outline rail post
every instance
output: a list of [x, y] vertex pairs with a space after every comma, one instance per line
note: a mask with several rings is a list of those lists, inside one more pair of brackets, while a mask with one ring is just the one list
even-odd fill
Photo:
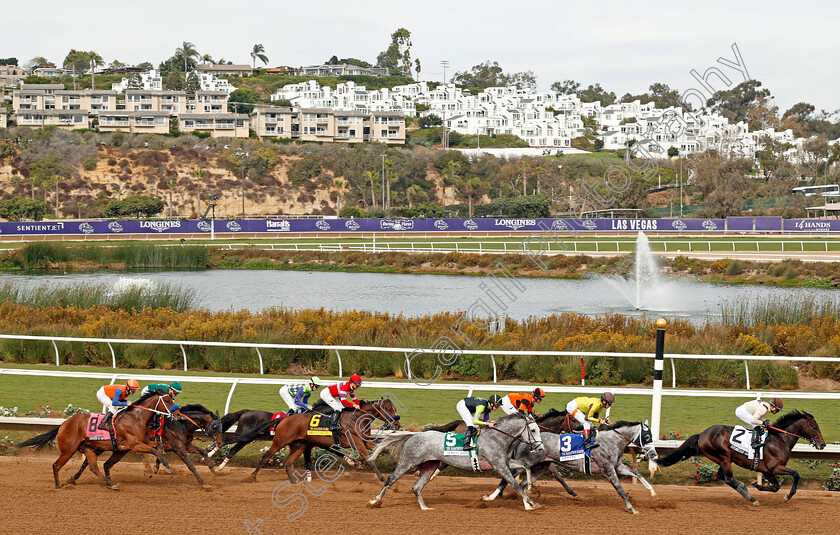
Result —
[[651, 422], [651, 429], [654, 437], [660, 437], [660, 424], [662, 393], [664, 361], [665, 326], [668, 324], [664, 318], [660, 318], [656, 320], [656, 333], [653, 388]]
[[233, 393], [240, 379], [235, 378], [231, 384], [231, 388], [227, 397], [224, 412], [226, 414], [228, 414]]
[[259, 349], [259, 347], [255, 347], [256, 352], [258, 356], [259, 362], [260, 371], [260, 375], [263, 375], [264, 373], [263, 359], [261, 353]]
[[60, 366], [59, 357], [59, 351], [56, 343], [55, 340], [51, 340], [55, 350], [55, 355], [56, 359], [55, 363], [56, 367]]

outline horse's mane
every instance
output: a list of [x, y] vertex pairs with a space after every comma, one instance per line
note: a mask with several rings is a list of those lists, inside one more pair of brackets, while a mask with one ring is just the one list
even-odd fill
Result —
[[541, 416], [536, 419], [538, 423], [554, 417], [560, 416], [561, 417], [568, 413], [564, 410], [559, 412], [556, 408], [551, 408], [548, 412]]
[[[777, 419], [774, 426], [784, 430], [788, 426], [804, 418], [813, 418], [813, 416], [805, 411], [794, 410], [781, 416]], [[769, 429], [771, 433], [780, 433], [773, 429]]]
[[214, 414], [208, 409], [200, 404], [190, 404], [179, 407], [181, 412], [198, 412], [206, 414]]
[[149, 391], [135, 402], [131, 403], [133, 404], [137, 404], [157, 395], [167, 395], [167, 393], [157, 390], [152, 390], [154, 391]]
[[613, 430], [620, 427], [639, 425], [641, 422], [620, 421], [604, 426], [598, 427], [598, 430], [601, 431]]

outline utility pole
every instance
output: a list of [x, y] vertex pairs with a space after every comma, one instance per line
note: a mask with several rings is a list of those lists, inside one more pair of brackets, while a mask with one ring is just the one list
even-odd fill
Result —
[[[444, 150], [448, 148], [448, 140], [446, 124], [446, 105], [444, 102], [444, 107], [442, 117], [442, 136], [441, 134], [442, 147]], [[450, 64], [449, 60], [442, 60], [441, 65], [443, 68], [443, 83], [444, 97], [447, 93], [446, 88], [446, 70]], [[446, 99], [443, 100], [446, 102]]]
[[683, 216], [683, 191], [682, 187], [683, 183], [682, 178], [682, 157], [680, 157], [680, 171], [679, 175], [680, 189], [680, 218], [684, 217]]

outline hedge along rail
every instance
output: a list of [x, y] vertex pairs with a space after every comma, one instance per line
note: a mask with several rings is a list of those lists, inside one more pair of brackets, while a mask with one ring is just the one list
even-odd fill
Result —
[[[519, 390], [521, 386], [507, 387], [498, 383], [495, 355], [521, 356], [576, 357], [581, 360], [581, 387], [545, 387], [548, 391], [567, 392], [598, 392], [604, 389], [586, 389], [584, 361], [586, 357], [635, 358], [655, 359], [655, 355], [651, 353], [562, 351], [534, 351], [437, 349], [339, 345], [303, 344], [282, 344], [169, 340], [121, 339], [0, 334], [0, 339], [26, 340], [52, 343], [55, 351], [55, 365], [60, 366], [59, 342], [103, 343], [108, 345], [112, 358], [112, 367], [116, 369], [116, 357], [113, 344], [173, 345], [180, 347], [185, 371], [189, 370], [185, 346], [200, 346], [254, 348], [259, 361], [260, 375], [264, 375], [263, 361], [260, 349], [284, 349], [334, 351], [338, 362], [338, 377], [344, 376], [340, 351], [367, 351], [403, 354], [408, 379], [413, 381], [426, 379], [411, 376], [411, 360], [414, 355], [480, 355], [489, 356], [493, 367], [493, 386], [439, 384], [390, 382], [380, 383], [384, 388], [424, 388], [448, 390], [468, 390], [468, 395], [472, 395], [473, 390]], [[746, 374], [746, 392], [750, 391], [749, 361], [808, 362], [840, 362], [840, 357], [759, 356], [749, 355], [723, 355], [663, 354], [671, 361], [672, 381], [671, 390], [665, 391], [664, 395], [704, 396], [711, 392], [718, 397], [748, 397], [743, 391], [717, 391], [677, 390], [675, 359], [718, 360], [743, 360]], [[229, 383], [231, 387], [226, 404], [226, 412], [237, 384], [287, 384], [296, 380], [241, 378], [213, 378], [183, 377], [183, 381]], [[632, 394], [652, 395], [657, 385], [655, 380], [652, 388], [631, 389], [623, 388], [614, 391]], [[653, 407], [652, 427], [658, 431], [661, 404]], [[96, 378], [110, 378], [113, 383], [117, 378], [142, 377], [135, 374], [103, 374]], [[27, 375], [26, 370], [0, 369], [0, 373]], [[820, 393], [821, 399], [840, 399], [840, 394]], [[798, 394], [786, 391], [783, 396], [811, 398], [807, 393]], [[43, 373], [65, 374], [77, 372], [56, 372]], [[659, 397], [654, 394], [654, 406]], [[159, 374], [149, 378], [160, 379]], [[178, 378], [167, 376], [174, 381]]]

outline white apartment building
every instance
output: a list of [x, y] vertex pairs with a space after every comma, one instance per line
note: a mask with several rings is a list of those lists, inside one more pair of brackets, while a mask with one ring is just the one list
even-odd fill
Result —
[[[141, 87], [137, 88], [148, 91], [162, 91], [162, 77], [158, 71], [152, 70], [145, 72], [139, 74]], [[129, 82], [129, 78], [122, 78], [121, 82], [112, 84], [112, 91], [123, 93], [128, 88]]]
[[413, 100], [401, 93], [384, 88], [379, 90], [367, 90], [365, 86], [358, 86], [352, 81], [339, 84], [335, 89], [326, 86], [322, 88], [315, 79], [306, 82], [297, 84], [289, 84], [280, 88], [271, 97], [272, 101], [288, 100], [294, 107], [305, 108], [327, 108], [335, 110], [348, 111], [353, 110], [363, 112], [400, 112], [408, 116], [413, 116], [416, 111]]

